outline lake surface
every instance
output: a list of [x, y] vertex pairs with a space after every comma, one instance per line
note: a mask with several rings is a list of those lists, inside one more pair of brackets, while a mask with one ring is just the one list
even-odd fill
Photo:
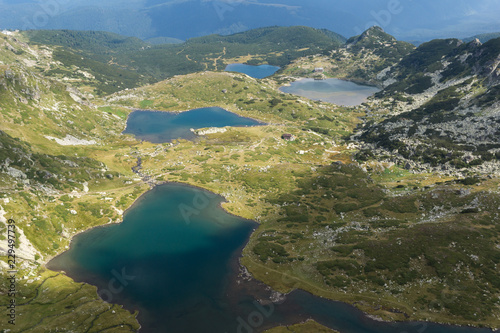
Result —
[[294, 291], [278, 302], [259, 303], [255, 300], [269, 300], [271, 292], [265, 285], [252, 279], [240, 276], [238, 258], [250, 235], [258, 227], [256, 223], [228, 214], [220, 208], [221, 197], [198, 188], [175, 183], [170, 183], [157, 187], [143, 195], [125, 215], [123, 223], [95, 228], [76, 236], [71, 243], [70, 249], [48, 263], [49, 269], [65, 271], [73, 279], [96, 285], [100, 296], [106, 301], [123, 305], [128, 309], [138, 309], [142, 333], [166, 332], [171, 333], [199, 332], [210, 333], [248, 333], [259, 332], [278, 325], [288, 325], [312, 318], [325, 325], [344, 333], [486, 333], [492, 330], [445, 326], [427, 323], [381, 323], [368, 318], [360, 311], [349, 305], [320, 298], [303, 291]]
[[272, 75], [278, 71], [281, 68], [277, 66], [265, 65], [255, 66], [243, 64], [236, 63], [234, 64], [230, 64], [226, 66], [225, 71], [229, 71], [243, 73], [249, 76], [254, 78], [261, 79]]
[[322, 101], [345, 106], [355, 106], [365, 102], [368, 97], [380, 91], [377, 87], [362, 85], [353, 82], [337, 79], [316, 80], [307, 78], [309, 79], [302, 79], [294, 82], [289, 86], [284, 86], [280, 88], [280, 91], [304, 97], [315, 100]]
[[253, 119], [243, 117], [218, 107], [209, 107], [180, 112], [142, 111], [143, 110], [134, 111], [128, 116], [126, 128], [123, 133], [128, 134], [132, 134], [138, 139], [148, 141], [154, 143], [162, 143], [171, 141], [180, 138], [190, 140], [194, 140], [197, 136], [189, 129], [196, 129], [208, 127], [218, 127], [233, 126], [237, 127], [263, 125], [263, 123]]

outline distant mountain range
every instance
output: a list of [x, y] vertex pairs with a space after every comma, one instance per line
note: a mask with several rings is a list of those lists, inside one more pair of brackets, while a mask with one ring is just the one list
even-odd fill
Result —
[[0, 2], [0, 29], [51, 29], [102, 30], [145, 39], [157, 37], [169, 37], [184, 40], [190, 38], [216, 33], [221, 34], [230, 34], [260, 27], [277, 25], [281, 26], [302, 25], [335, 31], [347, 37], [360, 34], [369, 27], [376, 24], [399, 39], [427, 41], [434, 38], [455, 37], [462, 38], [476, 34], [500, 30], [498, 5], [493, 1], [479, 0], [472, 3], [466, 0], [414, 1], [358, 0], [354, 1], [328, 0], [311, 0], [306, 2], [299, 0], [183, 0], [85, 1], [81, 0], [69, 1], [56, 0], [44, 2], [32, 0], [5, 0]]
[[474, 39], [478, 39], [481, 43], [485, 43], [492, 39], [495, 39], [500, 37], [500, 32], [497, 32], [493, 33], [488, 33], [476, 35], [475, 36], [463, 39], [464, 42], [470, 42], [474, 40]]

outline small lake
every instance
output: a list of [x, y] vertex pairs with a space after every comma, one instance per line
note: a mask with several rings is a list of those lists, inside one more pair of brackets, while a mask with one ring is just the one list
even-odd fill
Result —
[[307, 78], [309, 79], [302, 79], [294, 82], [289, 86], [284, 86], [280, 88], [280, 91], [308, 98], [314, 100], [322, 101], [345, 106], [355, 106], [365, 102], [368, 97], [380, 91], [377, 87], [362, 85], [353, 82], [337, 79], [316, 80]]
[[277, 66], [265, 65], [254, 66], [243, 64], [236, 63], [234, 64], [228, 64], [224, 71], [229, 71], [243, 73], [249, 76], [254, 78], [261, 79], [272, 75], [277, 72], [281, 68]]
[[200, 332], [209, 333], [256, 333], [278, 325], [288, 325], [312, 318], [324, 325], [344, 333], [491, 333], [492, 330], [445, 326], [429, 323], [386, 323], [374, 321], [352, 306], [320, 298], [299, 290], [291, 293], [283, 300], [261, 304], [256, 300], [269, 300], [271, 293], [265, 285], [250, 278], [241, 276], [238, 258], [250, 235], [257, 227], [256, 223], [226, 213], [220, 206], [222, 198], [208, 191], [177, 183], [170, 183], [156, 187], [144, 195], [126, 212], [123, 223], [95, 228], [74, 237], [70, 249], [48, 263], [48, 269], [65, 272], [76, 281], [89, 283], [97, 286], [99, 295], [106, 301], [123, 305], [130, 310], [139, 310], [138, 319], [142, 327], [140, 333], [168, 332], [173, 333]]
[[137, 110], [129, 114], [126, 129], [122, 132], [125, 134], [132, 134], [138, 139], [148, 141], [154, 143], [162, 143], [171, 141], [180, 138], [190, 140], [194, 140], [197, 136], [190, 130], [208, 127], [220, 127], [231, 126], [238, 127], [264, 125], [262, 122], [249, 118], [243, 117], [218, 107], [208, 107], [182, 112], [170, 112]]

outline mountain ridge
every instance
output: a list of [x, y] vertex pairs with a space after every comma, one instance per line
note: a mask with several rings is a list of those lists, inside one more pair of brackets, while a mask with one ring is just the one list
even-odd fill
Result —
[[[471, 168], [484, 174], [499, 172], [499, 166], [495, 156], [500, 145], [497, 135], [500, 131], [498, 107], [500, 103], [500, 38], [490, 40], [484, 44], [475, 39], [467, 44], [457, 39], [435, 40], [422, 45], [396, 65], [379, 77], [385, 88], [367, 105], [370, 109], [377, 107], [387, 110], [387, 114], [374, 123], [368, 124], [358, 134], [362, 140], [395, 152], [400, 163], [408, 168], [418, 168], [422, 170], [430, 167], [434, 170], [442, 169], [449, 173], [456, 173], [462, 176]], [[421, 162], [427, 167], [417, 166], [413, 162]]]
[[[79, 63], [85, 63], [87, 71], [100, 80], [99, 95], [111, 93], [127, 88], [134, 88], [145, 82], [155, 82], [174, 76], [205, 70], [221, 70], [228, 64], [240, 58], [249, 58], [244, 61], [253, 64], [268, 64], [282, 66], [297, 58], [339, 47], [345, 42], [345, 38], [333, 32], [305, 27], [270, 27], [256, 29], [228, 36], [212, 35], [190, 39], [181, 44], [172, 44], [152, 45], [132, 37], [127, 37], [105, 32], [71, 31], [45, 31], [41, 30], [22, 32], [21, 34], [34, 43], [63, 47], [55, 51], [55, 59], [67, 67], [75, 66]], [[113, 64], [119, 73], [113, 73], [102, 65]], [[101, 77], [104, 71], [107, 77]]]
[[[488, 16], [489, 30], [499, 30], [497, 21], [490, 14], [495, 12], [492, 3], [483, 0], [471, 10], [469, 1], [463, 0], [442, 0], [438, 2], [429, 0], [417, 2], [402, 2], [390, 9], [386, 3], [370, 0], [358, 0], [354, 3], [344, 1], [316, 0], [308, 2], [297, 0], [281, 0], [257, 2], [188, 0], [174, 1], [150, 0], [146, 2], [133, 1], [129, 2], [84, 0], [64, 1], [57, 1], [58, 6], [52, 8], [35, 0], [11, 1], [4, 0], [1, 5], [0, 20], [4, 25], [0, 28], [28, 29], [39, 28], [54, 29], [103, 30], [141, 38], [162, 37], [175, 37], [183, 40], [219, 32], [235, 33], [263, 26], [278, 25], [286, 26], [299, 24], [312, 26], [316, 28], [327, 28], [347, 36], [360, 33], [365, 30], [368, 22], [375, 22], [400, 39], [427, 40], [449, 36], [465, 37], [486, 31], [476, 24]], [[35, 20], [40, 14], [45, 20]], [[27, 14], [21, 16], [21, 11]], [[389, 25], [386, 17], [390, 18]]]

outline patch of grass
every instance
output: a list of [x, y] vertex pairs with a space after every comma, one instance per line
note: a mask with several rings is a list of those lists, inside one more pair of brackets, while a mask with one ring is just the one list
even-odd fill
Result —
[[145, 109], [149, 108], [150, 107], [154, 104], [154, 101], [150, 100], [142, 100], [139, 104], [140, 108]]
[[305, 323], [299, 324], [294, 325], [286, 327], [278, 327], [265, 331], [265, 333], [313, 333], [311, 332], [318, 333], [339, 333], [336, 331], [332, 330], [317, 323], [311, 320], [307, 320]]

